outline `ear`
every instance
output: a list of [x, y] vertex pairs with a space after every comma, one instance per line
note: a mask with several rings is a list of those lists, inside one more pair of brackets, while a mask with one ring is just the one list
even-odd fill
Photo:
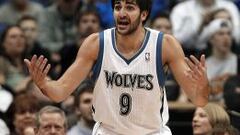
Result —
[[148, 13], [147, 11], [142, 11], [141, 16], [141, 21], [145, 21], [147, 19]]

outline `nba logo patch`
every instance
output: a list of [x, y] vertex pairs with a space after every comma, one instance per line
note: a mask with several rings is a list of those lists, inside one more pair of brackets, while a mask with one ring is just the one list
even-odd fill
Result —
[[146, 53], [145, 54], [145, 61], [150, 61], [150, 53], [148, 52]]

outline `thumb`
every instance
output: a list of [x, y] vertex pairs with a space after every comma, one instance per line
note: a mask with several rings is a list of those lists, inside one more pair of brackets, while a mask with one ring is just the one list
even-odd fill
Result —
[[31, 63], [28, 59], [24, 59], [24, 62], [27, 66], [30, 73], [31, 73], [32, 69], [31, 67]]

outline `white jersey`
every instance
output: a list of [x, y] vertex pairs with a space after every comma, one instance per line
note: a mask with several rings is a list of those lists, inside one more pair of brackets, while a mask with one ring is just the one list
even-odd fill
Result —
[[[95, 128], [100, 132], [95, 132], [97, 133], [105, 135], [104, 130], [110, 134], [135, 135], [172, 135], [166, 124], [168, 120], [168, 109], [164, 85], [164, 75], [161, 55], [163, 33], [147, 28], [144, 41], [138, 52], [130, 59], [125, 59], [117, 49], [115, 38], [115, 28], [111, 29], [108, 29], [100, 33], [100, 43], [98, 59], [94, 69], [94, 77], [96, 80], [96, 84], [94, 90], [93, 108], [94, 118], [97, 122], [101, 123], [99, 127]], [[101, 129], [103, 133], [100, 133]]]

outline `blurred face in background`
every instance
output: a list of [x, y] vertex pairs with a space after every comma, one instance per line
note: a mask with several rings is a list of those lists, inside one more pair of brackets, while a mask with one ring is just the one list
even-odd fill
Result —
[[5, 38], [3, 42], [3, 45], [5, 49], [5, 53], [8, 55], [18, 55], [23, 53], [25, 49], [26, 45], [25, 37], [22, 30], [18, 27], [11, 27], [8, 31]]
[[83, 92], [81, 96], [80, 94], [79, 105], [78, 110], [82, 119], [83, 119], [87, 122], [92, 123], [90, 122], [94, 122], [92, 114], [92, 109], [91, 109], [92, 107], [93, 93], [88, 92], [84, 92], [84, 94]]
[[172, 34], [172, 26], [170, 20], [166, 18], [160, 17], [159, 17], [155, 19], [152, 24], [152, 28], [162, 32], [166, 34]]
[[88, 13], [84, 15], [82, 15], [82, 16], [80, 20], [79, 19], [78, 27], [78, 31], [81, 37], [86, 37], [93, 33], [98, 32], [100, 29], [100, 22], [99, 18], [94, 14], [92, 13]]
[[22, 29], [24, 34], [26, 38], [26, 41], [28, 45], [32, 45], [37, 39], [38, 33], [38, 25], [36, 21], [32, 20], [25, 20], [21, 22], [20, 25], [21, 29]]
[[41, 114], [40, 119], [39, 118], [40, 125], [36, 135], [66, 135], [66, 127], [64, 126], [65, 124], [65, 118], [59, 113], [46, 113], [48, 112]]
[[223, 28], [219, 28], [221, 29], [219, 30], [214, 34], [213, 35], [210, 40], [210, 42], [213, 47], [213, 51], [217, 51], [219, 53], [223, 55], [227, 55], [231, 50], [232, 40], [231, 31], [230, 29], [226, 27], [221, 27]]
[[22, 135], [25, 129], [25, 128], [30, 127], [34, 127], [36, 126], [35, 122], [36, 120], [35, 116], [36, 114], [36, 110], [31, 109], [25, 110], [26, 109], [21, 109], [17, 111], [14, 116], [14, 124], [16, 132], [20, 135]]
[[195, 112], [194, 115], [192, 122], [193, 132], [194, 135], [206, 135], [210, 133], [212, 129], [212, 127], [209, 120], [207, 113], [201, 108], [198, 107]]

